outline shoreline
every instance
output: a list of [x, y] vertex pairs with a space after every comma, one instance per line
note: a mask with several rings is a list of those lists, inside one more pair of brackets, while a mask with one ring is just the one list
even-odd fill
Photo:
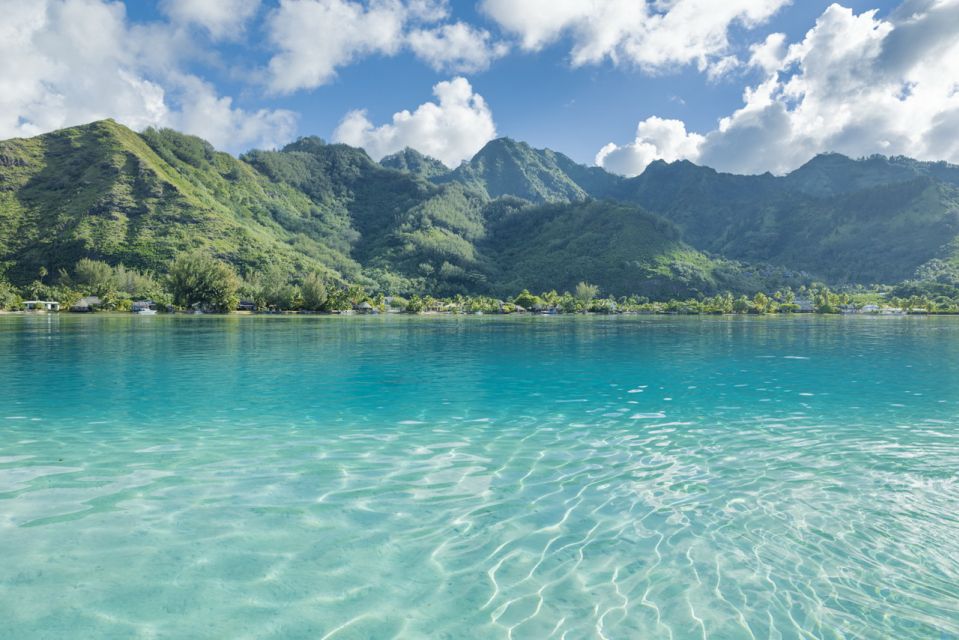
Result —
[[68, 317], [77, 318], [92, 317], [115, 318], [199, 317], [214, 318], [375, 318], [391, 317], [412, 318], [420, 317], [431, 318], [443, 317], [472, 318], [578, 318], [586, 317], [607, 318], [621, 317], [640, 318], [710, 317], [715, 318], [807, 318], [814, 317], [891, 319], [947, 317], [959, 317], [959, 312], [886, 314], [876, 313], [817, 313], [813, 312], [791, 313], [693, 313], [637, 312], [604, 313], [592, 312], [560, 313], [463, 313], [430, 311], [413, 313], [397, 312], [363, 313], [351, 312], [306, 312], [302, 311], [260, 312], [239, 311], [224, 313], [165, 312], [147, 316], [142, 316], [129, 312], [102, 311], [96, 312], [76, 312], [14, 311], [0, 310], [0, 317]]

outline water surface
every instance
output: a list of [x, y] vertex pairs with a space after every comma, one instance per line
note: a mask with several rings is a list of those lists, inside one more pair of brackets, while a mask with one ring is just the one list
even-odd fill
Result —
[[659, 638], [689, 639], [843, 638], [959, 638], [959, 318], [585, 318], [85, 317], [0, 315], [0, 638]]

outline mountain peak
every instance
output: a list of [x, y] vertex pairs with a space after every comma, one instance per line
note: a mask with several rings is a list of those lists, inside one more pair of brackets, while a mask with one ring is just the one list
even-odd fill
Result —
[[878, 154], [855, 160], [839, 153], [820, 153], [783, 178], [787, 184], [795, 190], [819, 197], [850, 193], [883, 185], [907, 182], [922, 178], [934, 178], [959, 185], [959, 167], [953, 167], [944, 163], [927, 163], [900, 157], [889, 157]]
[[548, 150], [536, 150], [526, 143], [504, 137], [491, 140], [467, 162], [445, 176], [441, 176], [438, 182], [460, 182], [478, 191], [484, 192], [491, 198], [509, 195], [540, 203], [581, 201], [588, 197], [586, 191], [573, 180], [557, 163], [557, 154]]
[[328, 146], [326, 142], [323, 138], [316, 136], [307, 136], [299, 138], [295, 141], [286, 145], [282, 149], [283, 152], [300, 152], [315, 153], [323, 149]]
[[428, 179], [446, 174], [450, 171], [442, 162], [437, 159], [422, 153], [411, 147], [407, 147], [400, 151], [386, 156], [380, 160], [380, 164], [385, 167], [414, 174]]

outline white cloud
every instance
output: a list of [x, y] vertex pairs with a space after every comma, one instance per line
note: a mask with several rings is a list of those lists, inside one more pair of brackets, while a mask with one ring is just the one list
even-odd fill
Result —
[[768, 74], [777, 71], [781, 66], [786, 54], [786, 35], [782, 33], [772, 33], [763, 42], [754, 44], [750, 48], [751, 56], [749, 62], [749, 66], [756, 67], [764, 71]]
[[694, 63], [715, 78], [737, 66], [739, 62], [730, 56], [729, 31], [733, 24], [751, 28], [768, 19], [791, 0], [648, 0], [525, 0], [521, 3], [514, 0], [482, 0], [481, 8], [505, 30], [518, 36], [522, 47], [528, 50], [537, 50], [566, 36], [572, 40], [571, 61], [574, 66], [599, 63], [607, 58], [616, 64], [633, 64], [651, 72]]
[[365, 148], [373, 158], [378, 159], [409, 146], [440, 160], [449, 167], [455, 167], [463, 160], [471, 157], [487, 142], [497, 135], [491, 111], [482, 97], [474, 92], [466, 78], [458, 77], [449, 81], [437, 83], [432, 90], [438, 101], [424, 103], [412, 112], [405, 110], [394, 114], [391, 123], [375, 126], [364, 111], [353, 111], [347, 114], [335, 131], [333, 137], [335, 141]]
[[426, 62], [437, 71], [450, 71], [462, 73], [476, 72], [487, 69], [492, 61], [505, 55], [508, 51], [508, 47], [505, 43], [493, 42], [489, 31], [477, 29], [463, 22], [457, 22], [429, 29], [420, 29], [412, 31], [408, 37], [409, 45], [415, 55]]
[[214, 39], [237, 39], [242, 33], [247, 22], [257, 12], [261, 0], [161, 0], [160, 9], [175, 22], [184, 25], [194, 24], [206, 29]]
[[[853, 157], [877, 153], [959, 162], [959, 33], [959, 0], [908, 0], [884, 20], [874, 11], [858, 13], [835, 4], [827, 8], [803, 39], [787, 47], [783, 38], [775, 34], [752, 49], [751, 65], [764, 71], [764, 80], [744, 90], [743, 107], [723, 119], [687, 157], [721, 170], [743, 173], [773, 172], [782, 174], [799, 166], [818, 152], [836, 151]], [[617, 159], [608, 152], [596, 161], [606, 164]]]
[[696, 159], [704, 139], [701, 135], [687, 132], [683, 122], [676, 120], [667, 120], [653, 116], [639, 123], [635, 140], [631, 143], [620, 146], [610, 143], [603, 147], [596, 156], [596, 164], [612, 172], [629, 176], [641, 174], [649, 164], [655, 160], [660, 159], [671, 162], [680, 159]]
[[436, 25], [450, 16], [446, 0], [280, 0], [280, 4], [270, 15], [266, 25], [270, 42], [276, 51], [267, 67], [267, 84], [273, 92], [282, 94], [319, 87], [332, 81], [339, 69], [361, 58], [376, 55], [391, 56], [408, 49], [436, 70], [464, 73], [484, 70], [496, 59], [508, 53], [508, 45], [494, 40], [489, 32], [460, 21]]
[[[239, 151], [249, 146], [278, 143], [292, 137], [292, 113], [280, 110], [248, 112], [233, 107], [230, 97], [220, 97], [208, 83], [180, 70], [178, 55], [192, 51], [186, 34], [167, 24], [132, 26], [128, 23], [123, 4], [101, 0], [38, 0], [27, 3], [12, 0], [0, 1], [0, 9], [5, 17], [0, 23], [0, 138], [28, 136], [109, 117], [138, 130], [151, 126], [172, 126], [204, 137], [222, 148]], [[205, 114], [215, 114], [216, 122], [206, 120]]]
[[167, 126], [202, 137], [218, 148], [244, 149], [252, 147], [263, 148], [277, 148], [294, 138], [296, 133], [297, 115], [291, 111], [263, 109], [248, 111], [233, 106], [233, 99], [228, 96], [219, 96], [212, 85], [192, 75], [183, 75], [176, 80], [176, 86], [179, 91], [181, 108], [170, 114], [166, 121]]
[[408, 7], [397, 0], [378, 0], [367, 6], [347, 0], [281, 0], [279, 7], [271, 14], [268, 23], [270, 41], [279, 51], [269, 62], [269, 87], [277, 93], [289, 93], [300, 89], [317, 87], [330, 81], [335, 75], [337, 68], [350, 63], [359, 56], [396, 53], [404, 43], [404, 22], [408, 17]]

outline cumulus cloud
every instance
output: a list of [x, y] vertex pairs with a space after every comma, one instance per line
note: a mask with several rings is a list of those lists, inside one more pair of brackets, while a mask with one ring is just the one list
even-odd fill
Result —
[[649, 164], [655, 160], [660, 159], [671, 162], [680, 159], [696, 159], [704, 139], [702, 135], [687, 132], [684, 123], [678, 120], [668, 120], [653, 116], [639, 123], [635, 140], [630, 143], [620, 146], [610, 143], [603, 147], [596, 156], [596, 164], [616, 173], [629, 176], [641, 174]]
[[266, 109], [248, 111], [234, 106], [232, 97], [219, 95], [213, 86], [197, 77], [187, 74], [174, 79], [175, 85], [179, 93], [180, 109], [170, 112], [165, 121], [166, 126], [203, 137], [218, 148], [241, 149], [252, 147], [265, 148], [278, 148], [295, 137], [297, 126], [297, 115], [289, 110]]
[[[816, 153], [834, 151], [857, 157], [877, 153], [959, 162], [959, 33], [959, 0], [909, 0], [883, 20], [874, 10], [857, 14], [837, 4], [829, 6], [802, 39], [786, 47], [784, 35], [775, 34], [753, 48], [750, 64], [763, 72], [763, 80], [745, 90], [742, 107], [719, 121], [717, 128], [707, 133], [697, 146], [683, 156], [722, 170], [743, 173], [773, 172], [782, 174], [799, 166]], [[614, 147], [596, 161], [611, 168], [617, 159]]]
[[253, 17], [260, 5], [260, 0], [161, 0], [160, 9], [175, 22], [184, 25], [196, 25], [207, 30], [214, 39], [236, 39], [241, 35], [248, 20]]
[[366, 3], [350, 0], [280, 0], [280, 4], [270, 15], [267, 26], [270, 41], [276, 51], [268, 66], [268, 85], [275, 93], [289, 93], [328, 84], [336, 75], [337, 70], [361, 58], [373, 55], [393, 55], [408, 49], [436, 70], [463, 73], [485, 70], [495, 59], [507, 54], [507, 45], [495, 41], [489, 32], [460, 21], [436, 25], [450, 14], [447, 5], [443, 0], [370, 0]]
[[335, 131], [333, 137], [335, 141], [365, 148], [373, 158], [378, 159], [409, 146], [440, 160], [449, 167], [455, 167], [463, 160], [470, 158], [487, 142], [497, 135], [491, 111], [482, 97], [474, 92], [466, 78], [458, 77], [438, 84], [432, 88], [438, 102], [426, 102], [412, 112], [405, 110], [394, 114], [391, 123], [375, 126], [364, 111], [353, 111], [347, 114]]
[[668, 67], [694, 64], [714, 77], [738, 66], [739, 61], [730, 55], [729, 31], [734, 25], [751, 28], [765, 21], [791, 0], [668, 0], [525, 0], [519, 3], [514, 0], [482, 0], [481, 9], [508, 32], [516, 35], [524, 49], [536, 51], [566, 36], [572, 40], [571, 61], [574, 66], [599, 63], [607, 58], [616, 64], [632, 64], [649, 71], [658, 71]]
[[[150, 126], [173, 126], [204, 137], [222, 148], [240, 150], [251, 145], [278, 143], [293, 136], [293, 113], [278, 110], [247, 112], [234, 107], [230, 98], [218, 96], [210, 84], [179, 70], [177, 52], [190, 51], [189, 37], [169, 25], [130, 26], [122, 4], [100, 0], [38, 0], [30, 2], [0, 1], [4, 19], [0, 24], [0, 138], [31, 135], [110, 117], [137, 130]], [[207, 121], [205, 115], [215, 113], [218, 122]]]
[[347, 0], [281, 0], [279, 7], [272, 12], [268, 21], [269, 39], [278, 51], [269, 62], [269, 87], [277, 93], [289, 93], [300, 89], [317, 87], [330, 81], [335, 75], [336, 69], [363, 55], [396, 53], [403, 44], [405, 22], [408, 16], [408, 7], [397, 0], [379, 0], [367, 6]]
[[480, 71], [489, 67], [492, 61], [505, 55], [508, 51], [508, 46], [501, 42], [494, 42], [489, 32], [475, 28], [463, 22], [457, 22], [429, 29], [420, 29], [412, 31], [408, 37], [409, 45], [415, 55], [426, 62], [437, 71], [450, 71], [464, 73]]

